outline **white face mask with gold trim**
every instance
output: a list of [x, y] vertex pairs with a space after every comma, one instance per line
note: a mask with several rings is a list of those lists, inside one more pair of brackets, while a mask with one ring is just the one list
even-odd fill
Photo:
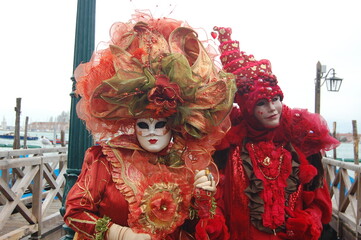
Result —
[[170, 130], [167, 126], [167, 119], [165, 118], [155, 119], [151, 118], [143, 119], [145, 118], [136, 120], [135, 132], [136, 132], [137, 139], [140, 144], [145, 150], [153, 153], [162, 151], [169, 143], [171, 139], [172, 135]]

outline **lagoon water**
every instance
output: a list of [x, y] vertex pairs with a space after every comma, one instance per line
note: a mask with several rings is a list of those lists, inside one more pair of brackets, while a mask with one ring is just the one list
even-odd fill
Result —
[[[60, 138], [60, 131], [59, 133], [49, 132], [30, 132], [29, 131], [28, 136], [34, 137], [38, 137], [40, 139], [36, 140], [27, 140], [27, 145], [33, 145], [43, 147], [53, 147], [53, 145], [46, 145], [42, 144], [41, 139], [42, 135], [43, 136], [51, 140], [53, 140], [55, 137]], [[353, 159], [354, 157], [354, 147], [353, 143], [341, 143], [339, 147], [337, 149], [337, 158], [349, 159]], [[0, 138], [0, 144], [13, 144], [13, 139], [4, 139]], [[326, 153], [328, 157], [333, 157], [333, 151], [329, 151]], [[0, 147], [0, 151], [12, 150], [9, 148]], [[8, 131], [1, 131], [0, 129], [0, 134], [4, 134], [10, 132]], [[67, 142], [68, 138], [68, 133], [66, 133], [65, 135], [65, 139]], [[23, 140], [21, 140], [20, 142], [21, 146], [23, 144]], [[361, 149], [361, 142], [359, 145], [359, 149]], [[25, 133], [21, 132], [20, 134], [21, 136]], [[359, 152], [359, 157], [360, 159], [361, 155]]]
[[[354, 159], [354, 144], [352, 143], [341, 143], [339, 147], [338, 146], [336, 150], [337, 158], [346, 159]], [[331, 158], [333, 158], [333, 150], [331, 151], [326, 152], [326, 155]], [[359, 152], [359, 159], [361, 158], [361, 154]], [[360, 150], [361, 144], [361, 142], [358, 147]]]
[[[27, 140], [27, 145], [29, 146], [48, 147], [52, 147], [54, 146], [50, 144], [48, 145], [42, 143], [41, 138], [43, 136], [50, 140], [53, 140], [57, 138], [60, 139], [61, 134], [60, 132], [56, 133], [52, 132], [28, 132], [27, 136], [34, 137], [38, 137], [38, 140]], [[14, 140], [12, 139], [6, 139], [0, 138], [0, 145], [3, 144], [10, 144], [12, 145]], [[12, 150], [12, 148], [2, 147], [0, 147], [0, 151], [3, 151]], [[3, 134], [9, 133], [11, 131], [4, 131], [0, 130], [0, 135]], [[65, 133], [65, 140], [68, 141], [68, 133]], [[20, 140], [20, 145], [24, 144], [24, 140]], [[23, 136], [25, 132], [20, 132], [20, 135]], [[60, 147], [59, 143], [57, 146]]]

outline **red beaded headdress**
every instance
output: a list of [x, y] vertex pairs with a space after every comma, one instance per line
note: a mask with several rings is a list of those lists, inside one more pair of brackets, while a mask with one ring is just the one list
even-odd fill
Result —
[[216, 27], [213, 29], [219, 33], [218, 38], [220, 44], [219, 48], [221, 52], [220, 58], [223, 65], [223, 69], [227, 72], [232, 73], [236, 76], [237, 91], [235, 101], [240, 107], [243, 113], [246, 113], [252, 116], [254, 107], [258, 100], [263, 99], [271, 100], [274, 96], [279, 95], [283, 100], [283, 94], [278, 84], [276, 76], [272, 73], [270, 61], [265, 59], [259, 60], [260, 61], [255, 60], [253, 55], [246, 55], [244, 51], [240, 51], [239, 42], [231, 39], [232, 28]]

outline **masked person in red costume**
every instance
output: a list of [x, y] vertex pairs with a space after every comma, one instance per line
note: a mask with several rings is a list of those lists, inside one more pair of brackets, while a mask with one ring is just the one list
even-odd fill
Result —
[[218, 149], [217, 156], [228, 153], [224, 170], [224, 183], [218, 185], [224, 196], [225, 213], [232, 240], [290, 239], [315, 240], [319, 239], [324, 225], [330, 221], [332, 213], [331, 201], [325, 179], [321, 160], [323, 152], [338, 147], [339, 142], [330, 136], [326, 123], [320, 115], [311, 113], [304, 109], [291, 109], [282, 103], [284, 96], [282, 91], [278, 84], [276, 76], [272, 74], [270, 61], [266, 60], [256, 61], [253, 56], [240, 51], [239, 42], [231, 39], [231, 29], [214, 27], [220, 43], [221, 59], [224, 71], [235, 74], [237, 89], [235, 100], [239, 107], [234, 109], [231, 115], [232, 127]]
[[200, 41], [195, 31], [180, 21], [167, 18], [155, 19], [144, 13], [137, 13], [130, 22], [114, 24], [111, 29], [111, 40], [105, 48], [95, 52], [90, 62], [80, 65], [75, 72], [77, 83], [77, 93], [82, 97], [77, 107], [78, 116], [85, 121], [87, 127], [97, 139], [111, 139], [88, 149], [85, 156], [81, 174], [67, 196], [66, 205], [65, 221], [76, 233], [76, 239], [107, 239], [112, 240], [145, 239], [228, 239], [229, 235], [222, 215], [217, 207], [215, 191], [218, 180], [218, 170], [210, 157], [216, 148], [212, 147], [222, 138], [230, 127], [230, 121], [227, 117], [233, 102], [235, 87], [233, 75], [219, 72]]

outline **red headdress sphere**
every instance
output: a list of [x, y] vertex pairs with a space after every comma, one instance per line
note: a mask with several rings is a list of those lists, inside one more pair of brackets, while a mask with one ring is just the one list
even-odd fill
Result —
[[231, 39], [232, 28], [216, 27], [213, 29], [219, 33], [218, 38], [220, 45], [219, 47], [221, 54], [220, 58], [225, 71], [234, 74], [236, 78], [237, 90], [235, 101], [241, 109], [243, 114], [253, 115], [253, 110], [258, 100], [263, 99], [271, 100], [274, 96], [279, 95], [283, 100], [283, 94], [278, 84], [276, 76], [272, 73], [270, 61], [265, 59], [259, 60], [260, 61], [255, 60], [253, 55], [246, 55], [245, 52], [240, 51], [239, 42]]

